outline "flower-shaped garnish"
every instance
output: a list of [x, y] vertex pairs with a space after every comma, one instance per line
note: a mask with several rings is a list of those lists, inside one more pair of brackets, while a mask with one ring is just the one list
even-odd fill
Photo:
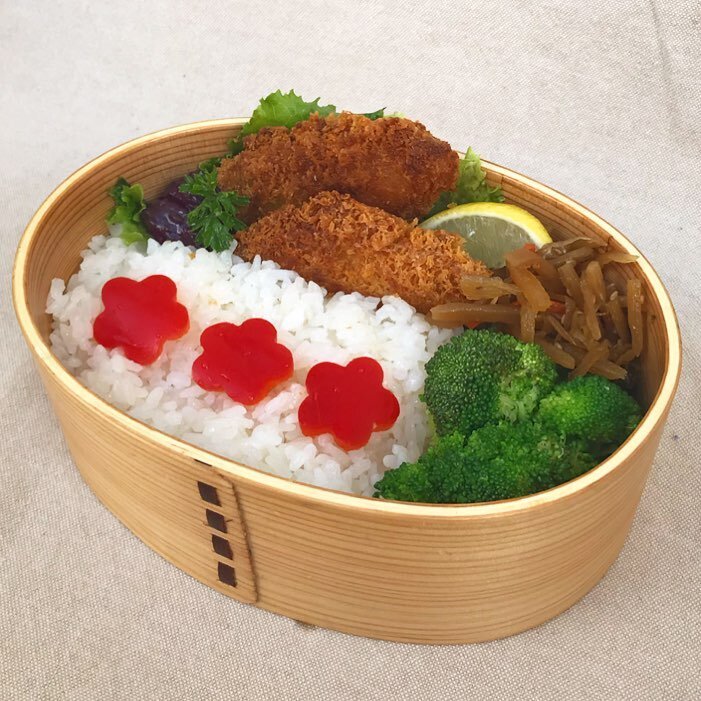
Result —
[[398, 400], [392, 392], [382, 386], [383, 372], [379, 363], [368, 356], [352, 360], [346, 367], [325, 361], [312, 367], [307, 376], [306, 383], [308, 394], [300, 406], [298, 415], [301, 429], [305, 436], [315, 436], [325, 433], [332, 434], [337, 444], [345, 450], [352, 450], [360, 448], [367, 444], [373, 431], [383, 431], [392, 427], [400, 412]]
[[118, 277], [110, 280], [102, 287], [102, 300], [105, 308], [94, 321], [93, 336], [98, 343], [109, 349], [121, 347], [126, 357], [143, 365], [152, 363], [159, 357], [167, 340], [178, 339], [189, 330], [189, 316], [186, 308], [177, 302], [177, 287], [171, 279], [162, 275], [153, 275], [139, 282], [128, 278]]
[[193, 362], [192, 373], [194, 381], [205, 390], [226, 392], [230, 398], [245, 405], [253, 405], [260, 401], [278, 384], [290, 378], [293, 372], [293, 360], [291, 352], [284, 346], [278, 343], [275, 326], [263, 319], [255, 318], [244, 321], [240, 326], [225, 322], [208, 327], [201, 335], [203, 353]]

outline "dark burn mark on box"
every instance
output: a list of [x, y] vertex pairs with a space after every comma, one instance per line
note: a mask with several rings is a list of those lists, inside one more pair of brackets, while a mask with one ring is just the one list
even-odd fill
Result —
[[229, 565], [219, 562], [218, 565], [218, 579], [223, 583], [236, 588], [236, 577], [234, 568]]
[[205, 512], [208, 525], [216, 530], [221, 531], [219, 532], [227, 533], [227, 529], [226, 522], [224, 515], [220, 513], [213, 511], [207, 508]]
[[217, 506], [221, 505], [216, 488], [211, 485], [198, 481], [197, 484], [200, 496], [202, 500], [209, 503]]
[[213, 549], [215, 553], [219, 555], [228, 559], [233, 560], [233, 552], [230, 543], [225, 539], [221, 537], [216, 535], [212, 535], [211, 537]]
[[[227, 539], [218, 535], [211, 534], [212, 549], [215, 554], [232, 561], [234, 556], [231, 544]], [[221, 507], [221, 501], [217, 490], [214, 486], [201, 481], [197, 481], [197, 486], [200, 498], [206, 503]], [[237, 587], [236, 573], [233, 566], [222, 562], [217, 562], [217, 576], [219, 581], [231, 587]], [[222, 513], [206, 508], [205, 515], [208, 526], [222, 533], [228, 533], [226, 518]]]

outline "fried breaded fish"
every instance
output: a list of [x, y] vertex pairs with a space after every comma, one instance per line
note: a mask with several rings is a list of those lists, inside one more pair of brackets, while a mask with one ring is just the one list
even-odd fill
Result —
[[236, 191], [251, 198], [251, 204], [242, 214], [249, 222], [285, 204], [299, 204], [325, 189], [349, 194], [362, 203], [378, 207], [406, 219], [424, 216], [444, 191], [453, 189], [457, 181], [459, 157], [449, 144], [434, 137], [422, 124], [403, 118], [391, 117], [372, 120], [362, 115], [342, 113], [322, 118], [315, 114], [289, 129], [282, 127], [265, 128], [245, 138], [243, 152], [223, 161], [219, 170], [218, 182], [221, 189]]
[[490, 275], [489, 271], [481, 262], [471, 259], [464, 250], [462, 237], [442, 230], [424, 230], [378, 208], [363, 204], [346, 195], [331, 191], [317, 194], [300, 206], [287, 205], [269, 214], [238, 234], [237, 254], [250, 261], [257, 255], [276, 261], [282, 268], [294, 270], [306, 279], [314, 281], [331, 291], [358, 292], [370, 296], [398, 295], [424, 314], [437, 304], [465, 300], [458, 286], [462, 275]]

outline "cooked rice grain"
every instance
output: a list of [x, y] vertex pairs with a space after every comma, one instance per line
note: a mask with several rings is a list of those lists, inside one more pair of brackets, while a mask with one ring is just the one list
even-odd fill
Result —
[[[424, 383], [424, 365], [439, 345], [449, 339], [452, 332], [430, 325], [425, 317], [397, 297], [374, 298], [340, 293], [327, 297], [323, 288], [267, 261], [244, 262], [230, 252], [215, 253], [200, 249], [194, 252], [180, 244], [148, 242], [147, 255], [136, 246], [127, 247], [118, 238], [94, 237], [84, 253], [80, 269], [68, 282], [53, 280], [46, 310], [53, 315], [52, 350], [68, 369], [91, 390], [120, 409], [161, 430], [219, 454], [282, 477], [364, 495], [372, 494], [374, 482], [388, 469], [418, 458], [425, 446], [428, 428], [424, 406], [418, 398]], [[362, 354], [377, 359], [384, 369], [386, 386], [398, 397], [402, 413], [392, 429], [374, 434], [366, 447], [349, 453], [339, 449], [327, 434], [316, 439], [301, 435], [296, 412], [305, 395], [304, 380], [311, 366], [323, 360], [344, 364]], [[205, 391], [191, 381], [191, 364], [200, 352], [199, 336], [208, 325], [226, 321], [238, 324], [250, 317], [264, 317], [277, 327], [279, 340], [294, 352], [295, 375], [257, 406], [247, 408], [230, 400], [225, 394]], [[92, 323], [101, 309], [100, 290], [106, 281], [118, 275], [139, 279], [162, 273], [177, 282], [179, 300], [189, 308], [191, 328], [184, 338], [167, 343], [161, 357], [150, 366], [141, 366], [125, 358], [120, 350], [108, 351], [92, 339]]]

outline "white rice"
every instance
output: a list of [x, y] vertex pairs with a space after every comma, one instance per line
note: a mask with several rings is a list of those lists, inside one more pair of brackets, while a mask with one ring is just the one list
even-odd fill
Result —
[[[419, 396], [425, 379], [424, 366], [437, 347], [449, 339], [451, 332], [432, 326], [408, 304], [396, 297], [370, 298], [357, 293], [328, 296], [323, 288], [269, 261], [244, 262], [230, 251], [215, 253], [200, 249], [195, 252], [181, 244], [148, 242], [146, 252], [140, 245], [125, 246], [118, 237], [95, 236], [91, 241], [78, 271], [66, 284], [58, 278], [52, 282], [46, 310], [53, 316], [52, 349], [65, 366], [89, 389], [135, 418], [198, 446], [276, 475], [316, 485], [369, 496], [382, 473], [420, 455], [427, 439], [427, 417]], [[314, 439], [301, 435], [296, 412], [305, 395], [304, 380], [309, 369], [321, 360], [345, 364], [357, 356], [371, 356], [381, 363], [385, 374], [385, 385], [397, 396], [402, 411], [392, 430], [375, 433], [364, 448], [348, 452], [338, 448], [328, 434]], [[238, 324], [251, 317], [267, 318], [278, 330], [278, 339], [294, 353], [295, 376], [250, 410], [222, 394], [204, 391], [191, 380], [191, 365], [201, 351], [199, 336], [208, 325], [224, 321]], [[92, 323], [102, 308], [100, 296], [102, 285], [112, 277], [123, 276], [139, 280], [154, 274], [168, 275], [178, 286], [178, 300], [188, 308], [191, 329], [185, 337], [167, 343], [161, 357], [149, 367], [129, 361], [119, 349], [109, 351], [92, 340]]]

